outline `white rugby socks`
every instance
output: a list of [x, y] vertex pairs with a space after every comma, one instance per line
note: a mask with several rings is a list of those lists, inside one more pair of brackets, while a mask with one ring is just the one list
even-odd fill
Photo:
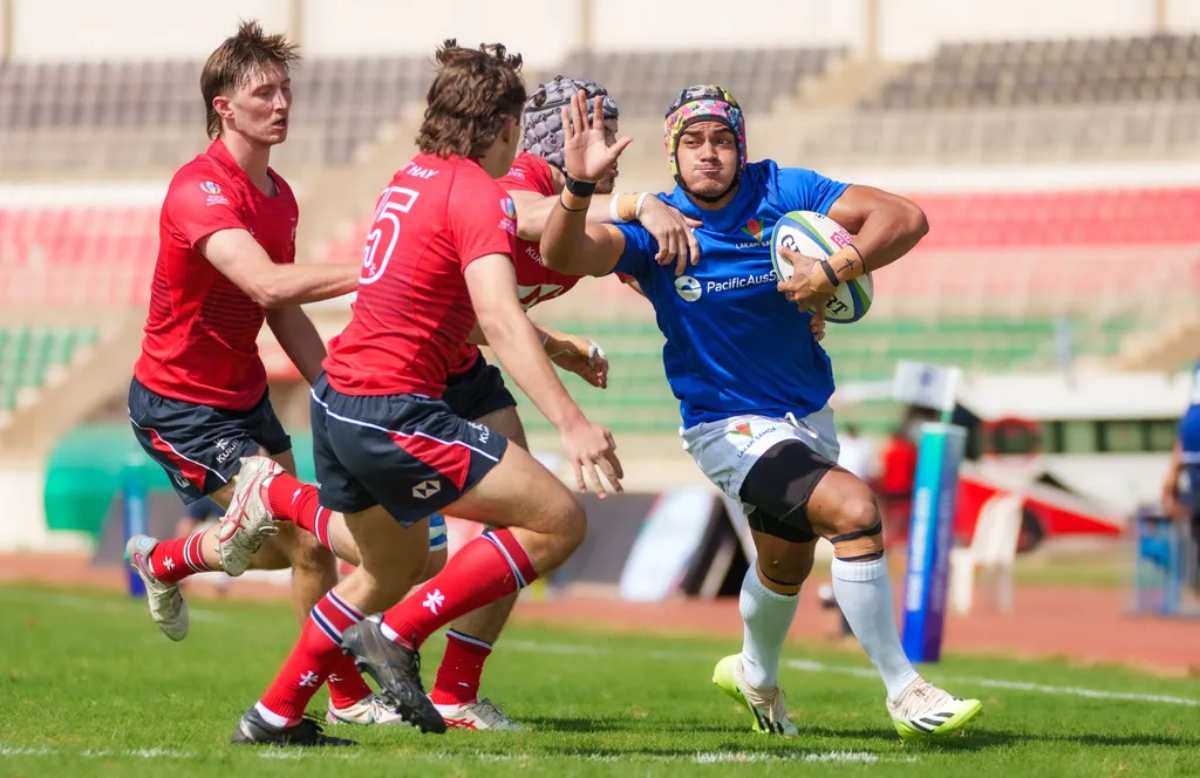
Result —
[[743, 581], [739, 599], [739, 610], [744, 623], [744, 641], [741, 655], [744, 680], [755, 689], [769, 689], [778, 686], [777, 676], [782, 646], [796, 610], [798, 595], [783, 595], [767, 589], [759, 580], [755, 564], [752, 564]]
[[879, 671], [886, 687], [889, 700], [894, 700], [918, 675], [903, 651], [894, 617], [892, 593], [885, 557], [865, 562], [848, 562], [835, 558], [832, 563], [833, 585], [836, 599], [851, 628], [859, 642]]

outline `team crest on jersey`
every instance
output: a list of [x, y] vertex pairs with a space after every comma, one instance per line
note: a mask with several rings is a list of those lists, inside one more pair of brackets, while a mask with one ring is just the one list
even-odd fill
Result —
[[747, 222], [741, 229], [742, 232], [754, 240], [750, 242], [745, 241], [736, 243], [737, 248], [753, 248], [768, 245], [770, 241], [765, 238], [765, 225], [763, 221], [752, 217]]
[[509, 197], [505, 197], [500, 200], [500, 205], [503, 212], [509, 219], [517, 220], [517, 214], [513, 200]]
[[206, 206], [221, 205], [229, 204], [228, 200], [222, 193], [221, 187], [216, 183], [210, 180], [207, 180], [199, 184], [200, 189], [206, 194]]

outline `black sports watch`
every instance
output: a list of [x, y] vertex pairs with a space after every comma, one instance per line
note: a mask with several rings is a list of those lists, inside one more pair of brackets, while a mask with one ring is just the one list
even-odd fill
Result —
[[577, 197], [589, 197], [593, 195], [597, 186], [596, 182], [582, 181], [574, 179], [568, 174], [564, 173], [565, 181], [564, 186], [565, 190]]

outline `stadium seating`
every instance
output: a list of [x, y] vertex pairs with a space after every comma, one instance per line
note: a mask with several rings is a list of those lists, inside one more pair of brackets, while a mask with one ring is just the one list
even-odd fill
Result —
[[1200, 188], [1159, 188], [1088, 191], [917, 195], [913, 196], [926, 212], [932, 229], [921, 245], [923, 249], [1034, 246], [1042, 247], [1139, 245], [1200, 243]]
[[[1072, 341], [1080, 350], [1090, 354], [1112, 354], [1132, 323], [1129, 318], [1092, 322], [1082, 318], [1062, 322], [1049, 318], [982, 318], [934, 319], [869, 317], [852, 325], [829, 325], [823, 346], [831, 357], [837, 383], [890, 380], [897, 360], [906, 359], [990, 372], [1002, 372], [1017, 368], [1053, 367], [1059, 357], [1063, 327], [1070, 328]], [[667, 385], [661, 362], [662, 336], [653, 322], [619, 321], [572, 321], [556, 323], [561, 329], [595, 338], [603, 345], [611, 364], [608, 390], [593, 389], [575, 376], [565, 376], [565, 383], [589, 417], [618, 431], [636, 433], [667, 433], [679, 428], [678, 404]], [[871, 432], [885, 432], [896, 417], [898, 406], [886, 403], [851, 409], [848, 416]], [[531, 430], [546, 431], [550, 427], [524, 396], [517, 394], [524, 421]]]
[[749, 113], [760, 114], [770, 111], [772, 99], [797, 92], [804, 78], [820, 75], [835, 61], [846, 54], [842, 48], [807, 48], [809, 49], [693, 50], [654, 52], [574, 52], [567, 57], [559, 72], [567, 75], [584, 76], [601, 81], [616, 98], [624, 115], [632, 117], [662, 117], [670, 103], [684, 86], [701, 83], [718, 83], [730, 90]]
[[[170, 140], [165, 149], [145, 160], [151, 164], [173, 165], [202, 143], [205, 112], [197, 81], [203, 63], [184, 59], [148, 62], [70, 62], [50, 63], [0, 62], [0, 128], [15, 142], [24, 140], [32, 147], [49, 143], [54, 131], [64, 131], [63, 142], [80, 141], [70, 131], [87, 132], [89, 141], [103, 150], [111, 140], [115, 147], [122, 138], [111, 130], [149, 127]], [[356, 149], [375, 135], [385, 121], [400, 116], [409, 103], [422, 99], [432, 70], [426, 58], [366, 57], [362, 58], [318, 58], [298, 64], [293, 74], [295, 101], [293, 132], [301, 142], [289, 144], [288, 151], [304, 149], [309, 157], [303, 161], [319, 164], [344, 164], [352, 158]], [[123, 167], [130, 155], [114, 153], [112, 168]], [[65, 153], [64, 164], [74, 158]]]
[[1200, 36], [1158, 34], [1141, 37], [988, 42], [942, 45], [931, 59], [913, 64], [873, 96], [862, 101], [862, 108], [916, 110], [936, 108], [959, 108], [1171, 100], [1193, 100], [1200, 97]]
[[69, 305], [83, 304], [127, 306], [146, 304], [158, 245], [158, 207], [135, 207], [121, 208], [96, 206], [77, 208], [0, 209], [0, 304]]
[[98, 336], [98, 329], [94, 327], [12, 327], [0, 329], [0, 414], [10, 411], [16, 406], [23, 390], [36, 389], [50, 378], [55, 368], [68, 365], [80, 349], [94, 344]]

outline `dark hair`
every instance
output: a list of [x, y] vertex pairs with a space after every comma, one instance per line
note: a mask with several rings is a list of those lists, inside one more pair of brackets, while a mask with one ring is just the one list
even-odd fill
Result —
[[265, 35], [260, 24], [254, 20], [240, 22], [237, 34], [226, 39], [209, 57], [202, 71], [200, 83], [206, 111], [208, 136], [212, 139], [221, 135], [221, 120], [213, 106], [213, 98], [245, 83], [264, 65], [271, 63], [279, 65], [286, 71], [299, 57], [296, 44], [289, 43], [283, 34]]
[[495, 140], [509, 116], [518, 121], [527, 95], [520, 74], [522, 59], [519, 54], [508, 54], [503, 44], [485, 44], [476, 49], [460, 48], [454, 39], [447, 39], [436, 52], [437, 72], [427, 94], [427, 106], [416, 142], [421, 151], [444, 157], [455, 154], [470, 158], [479, 158]]

